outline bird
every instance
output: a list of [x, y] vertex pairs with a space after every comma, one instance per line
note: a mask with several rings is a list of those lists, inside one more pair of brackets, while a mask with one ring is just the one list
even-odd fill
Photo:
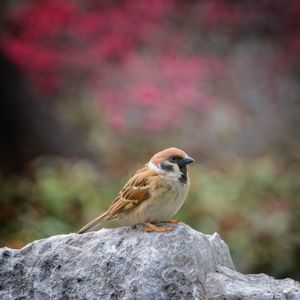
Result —
[[87, 224], [78, 231], [79, 234], [103, 227], [104, 223], [113, 220], [118, 220], [119, 224], [124, 225], [131, 225], [144, 224], [145, 232], [164, 232], [173, 230], [174, 226], [159, 226], [156, 224], [166, 223], [175, 224], [179, 222], [178, 220], [169, 220], [172, 216], [176, 214], [186, 200], [189, 188], [189, 179], [187, 170], [187, 166], [195, 161], [185, 151], [172, 147], [163, 150], [153, 155], [149, 162], [136, 172], [123, 187], [109, 207], [105, 212]]

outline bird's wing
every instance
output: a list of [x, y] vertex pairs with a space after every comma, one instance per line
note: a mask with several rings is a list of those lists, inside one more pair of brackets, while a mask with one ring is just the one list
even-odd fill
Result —
[[146, 166], [145, 167], [137, 171], [135, 175], [131, 178], [119, 193], [116, 198], [108, 209], [108, 213], [111, 219], [112, 219], [124, 213], [128, 212], [132, 209], [136, 207], [141, 203], [151, 197], [151, 189], [157, 184], [158, 174], [152, 171]]
[[81, 229], [78, 233], [83, 233], [95, 227], [99, 226], [105, 222], [113, 219], [123, 214], [128, 212], [139, 205], [141, 203], [149, 198], [151, 194], [150, 190], [155, 187], [157, 188], [160, 182], [158, 174], [152, 171], [146, 166], [137, 171], [133, 177], [127, 182], [123, 188], [119, 193], [106, 212], [90, 222]]

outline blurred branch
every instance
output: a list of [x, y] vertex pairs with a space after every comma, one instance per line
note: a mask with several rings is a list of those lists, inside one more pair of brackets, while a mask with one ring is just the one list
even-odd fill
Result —
[[83, 139], [76, 134], [63, 120], [59, 120], [55, 114], [54, 108], [47, 101], [43, 101], [34, 96], [22, 75], [16, 67], [4, 54], [0, 52], [0, 67], [1, 71], [0, 78], [1, 95], [0, 110], [0, 169], [7, 171], [19, 171], [25, 166], [27, 162], [36, 157], [43, 154], [49, 154], [67, 157], [82, 158], [86, 158], [96, 161], [95, 157], [85, 145]]

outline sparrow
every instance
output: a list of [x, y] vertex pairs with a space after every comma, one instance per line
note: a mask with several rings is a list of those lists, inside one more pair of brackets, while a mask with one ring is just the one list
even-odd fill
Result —
[[172, 147], [159, 152], [154, 155], [146, 165], [137, 171], [134, 175], [125, 185], [106, 211], [79, 230], [80, 234], [102, 226], [106, 221], [117, 220], [122, 225], [134, 225], [142, 223], [145, 225], [145, 231], [150, 232], [154, 231], [159, 232], [170, 231], [174, 229], [172, 226], [157, 226], [156, 223], [178, 223], [178, 221], [168, 221], [172, 216], [176, 214], [183, 204], [187, 197], [189, 186], [189, 179], [187, 170], [187, 166], [195, 160], [178, 148]]

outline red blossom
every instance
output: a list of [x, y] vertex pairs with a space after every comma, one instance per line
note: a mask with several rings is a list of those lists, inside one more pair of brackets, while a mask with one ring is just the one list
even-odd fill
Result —
[[164, 1], [157, 0], [151, 1], [151, 5], [144, 1], [124, 1], [118, 5], [114, 4], [92, 8], [81, 6], [75, 2], [64, 0], [49, 0], [38, 2], [34, 1], [28, 2], [23, 6], [19, 6], [8, 15], [7, 19], [16, 32], [12, 35], [6, 34], [2, 41], [2, 47], [9, 56], [33, 79], [36, 84], [44, 89], [51, 91], [54, 75], [60, 74], [59, 81], [68, 78], [63, 75], [69, 71], [82, 68], [93, 72], [91, 68], [109, 60], [122, 59], [140, 43], [145, 42], [153, 30], [163, 19], [167, 11], [171, 6], [172, 1], [168, 0]]
[[116, 121], [114, 115], [118, 116], [118, 123], [121, 119], [130, 127], [133, 122], [135, 126], [142, 127], [147, 130], [156, 131], [166, 130], [172, 126], [176, 126], [176, 121], [184, 117], [184, 112], [189, 107], [194, 110], [205, 111], [210, 109], [213, 105], [214, 101], [212, 97], [206, 89], [210, 78], [218, 76], [224, 71], [225, 63], [214, 57], [209, 57], [200, 59], [196, 57], [177, 57], [164, 55], [161, 57], [147, 58], [134, 56], [126, 60], [121, 68], [111, 69], [110, 72], [111, 76], [106, 80], [101, 79], [99, 83], [99, 90], [98, 97], [99, 101], [107, 107], [106, 112], [110, 121], [112, 126], [116, 126]]
[[[295, 1], [287, 1], [273, 0], [240, 2], [224, 0], [180, 1], [170, 0], [78, 1], [56, 0], [36, 1], [32, 0], [17, 6], [7, 14], [9, 31], [4, 32], [1, 41], [1, 47], [43, 93], [54, 93], [70, 85], [86, 83], [93, 90], [110, 124], [115, 128], [127, 128], [131, 126], [154, 131], [164, 130], [176, 126], [176, 120], [183, 119], [186, 111], [191, 110], [206, 111], [212, 109], [215, 99], [209, 91], [210, 79], [217, 80], [225, 77], [229, 66], [225, 55], [228, 45], [245, 36], [246, 32], [264, 34], [278, 46], [273, 56], [273, 67], [276, 71], [299, 66], [300, 32], [300, 5]], [[207, 36], [213, 37], [216, 33], [218, 41], [224, 36], [224, 45], [216, 47], [213, 43], [209, 46]]]

